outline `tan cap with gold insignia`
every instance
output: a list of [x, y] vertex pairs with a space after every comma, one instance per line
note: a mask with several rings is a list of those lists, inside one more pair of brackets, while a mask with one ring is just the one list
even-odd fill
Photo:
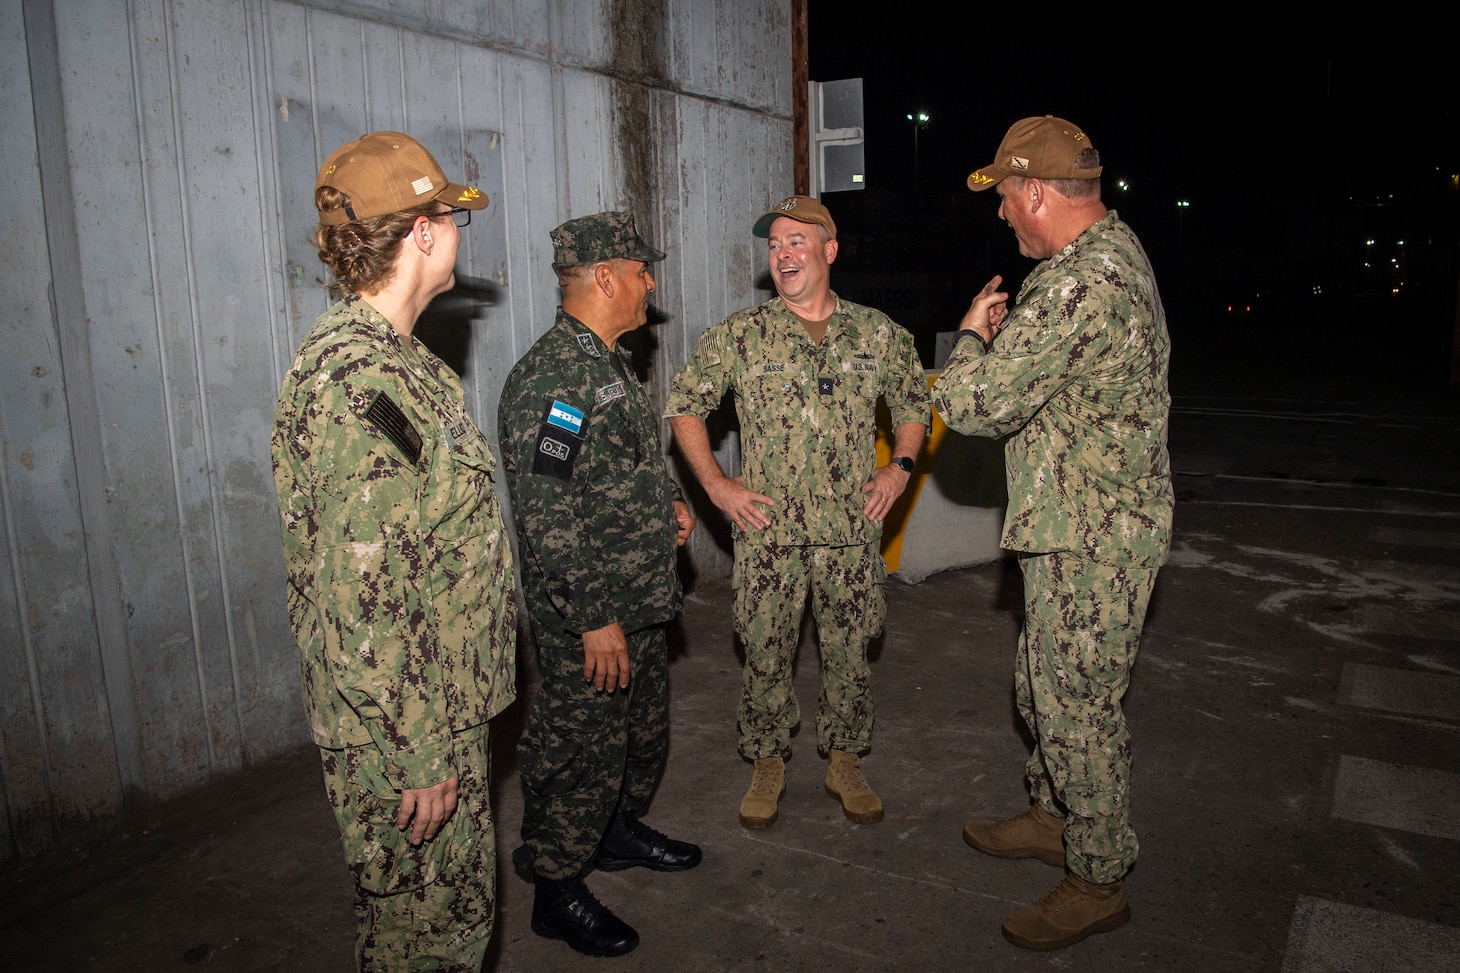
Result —
[[400, 132], [378, 131], [346, 144], [331, 153], [319, 170], [315, 190], [328, 186], [346, 195], [349, 201], [343, 208], [320, 212], [320, 222], [330, 225], [400, 212], [433, 200], [455, 207], [477, 210], [487, 207], [490, 199], [477, 188], [448, 181], [432, 154], [413, 138]]
[[1038, 179], [1097, 178], [1104, 167], [1074, 168], [1082, 151], [1094, 148], [1085, 133], [1071, 122], [1050, 115], [1022, 119], [1009, 128], [997, 151], [994, 162], [970, 174], [967, 181], [969, 188], [974, 191], [986, 190], [1011, 175]]

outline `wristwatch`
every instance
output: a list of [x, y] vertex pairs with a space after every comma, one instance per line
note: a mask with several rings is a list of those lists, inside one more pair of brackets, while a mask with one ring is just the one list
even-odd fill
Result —
[[915, 468], [915, 461], [911, 458], [903, 456], [896, 456], [891, 459], [891, 465], [895, 465], [908, 474], [912, 474]]

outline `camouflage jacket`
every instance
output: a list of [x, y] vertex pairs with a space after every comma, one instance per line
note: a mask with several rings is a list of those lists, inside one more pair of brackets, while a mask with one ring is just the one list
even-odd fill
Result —
[[1058, 253], [1037, 265], [1021, 286], [1004, 327], [987, 352], [977, 337], [961, 339], [933, 387], [934, 405], [950, 428], [965, 435], [1010, 436], [1005, 446], [1008, 501], [1002, 545], [1009, 550], [1032, 552], [1068, 551], [1104, 563], [1160, 566], [1169, 551], [1174, 496], [1167, 448], [1169, 340], [1164, 312], [1148, 259], [1133, 232], [1112, 211]]
[[815, 344], [799, 321], [779, 297], [736, 313], [703, 333], [691, 358], [672, 384], [664, 414], [706, 416], [716, 408], [727, 390], [733, 388], [740, 427], [743, 485], [776, 501], [766, 513], [773, 523], [763, 531], [735, 532], [737, 541], [785, 545], [878, 543], [882, 524], [865, 517], [863, 487], [876, 468], [877, 401], [885, 401], [893, 427], [909, 422], [930, 423], [929, 388], [910, 333], [877, 310], [838, 299], [821, 344]]
[[510, 548], [491, 480], [495, 465], [484, 437], [465, 412], [461, 382], [449, 367], [414, 338], [401, 337], [368, 303], [354, 296], [321, 314], [299, 349], [280, 392], [271, 448], [288, 578], [288, 609], [302, 659], [304, 697], [314, 740], [328, 749], [373, 743], [383, 752], [395, 787], [424, 787], [454, 774], [451, 732], [483, 723], [515, 699], [515, 609]]
[[558, 634], [580, 635], [617, 621], [627, 633], [670, 620], [683, 603], [676, 562], [678, 525], [673, 503], [682, 496], [668, 473], [656, 415], [623, 347], [612, 351], [583, 324], [559, 308], [555, 323], [514, 366], [505, 382], [499, 406], [499, 440], [511, 498], [527, 605], [535, 624]]

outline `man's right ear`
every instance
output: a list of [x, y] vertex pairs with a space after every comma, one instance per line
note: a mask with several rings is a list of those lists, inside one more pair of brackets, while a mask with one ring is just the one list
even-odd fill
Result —
[[616, 288], [615, 274], [612, 265], [605, 261], [594, 265], [593, 274], [595, 283], [606, 297], [610, 298], [614, 296]]

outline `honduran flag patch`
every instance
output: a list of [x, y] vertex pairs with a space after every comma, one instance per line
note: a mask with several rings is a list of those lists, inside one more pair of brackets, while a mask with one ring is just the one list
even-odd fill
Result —
[[558, 400], [554, 400], [549, 408], [546, 418], [547, 424], [561, 428], [576, 436], [581, 435], [585, 414], [580, 410]]
[[545, 407], [534, 450], [532, 472], [571, 481], [574, 463], [583, 443], [584, 412], [558, 400], [544, 398]]

